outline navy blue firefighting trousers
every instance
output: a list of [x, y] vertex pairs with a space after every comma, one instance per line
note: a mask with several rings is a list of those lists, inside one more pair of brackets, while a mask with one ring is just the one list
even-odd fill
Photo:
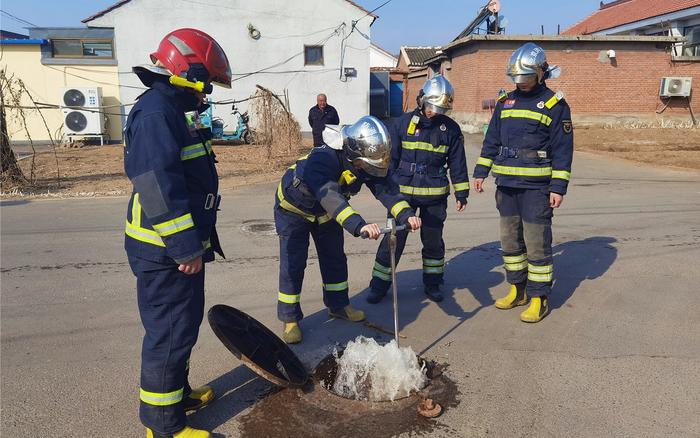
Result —
[[[435, 204], [422, 206], [410, 205], [414, 210], [418, 210], [422, 223], [420, 230], [420, 235], [423, 246], [422, 252], [423, 266], [423, 281], [425, 285], [443, 284], [445, 247], [443, 237], [443, 229], [447, 214], [447, 199]], [[380, 244], [375, 259], [370, 286], [373, 291], [385, 294], [391, 285], [391, 270], [389, 246], [389, 235], [385, 235]], [[404, 250], [408, 235], [408, 231], [397, 233], [396, 261], [397, 265]]]
[[186, 426], [186, 416], [182, 406], [182, 400], [190, 394], [191, 388], [188, 382], [189, 362], [191, 351], [196, 342], [204, 311], [204, 286], [205, 272], [204, 265], [198, 274], [188, 275], [178, 271], [178, 265], [163, 265], [163, 269], [154, 269], [154, 262], [143, 263], [138, 259], [130, 258], [130, 265], [137, 278], [137, 296], [140, 315], [145, 331], [142, 348], [140, 395], [140, 419], [145, 426], [160, 434], [172, 434], [181, 430]]
[[548, 188], [536, 189], [524, 189], [504, 187], [499, 186], [496, 191], [496, 202], [500, 215], [500, 226], [501, 244], [507, 280], [510, 284], [518, 284], [527, 283], [526, 292], [529, 296], [546, 296], [550, 295], [553, 276], [552, 243], [552, 224], [553, 210], [550, 206]]
[[312, 222], [297, 214], [286, 211], [277, 206], [274, 210], [275, 223], [280, 245], [280, 258], [278, 304], [278, 318], [284, 322], [295, 322], [304, 318], [300, 303], [303, 279], [308, 257], [309, 236], [313, 237], [318, 257], [323, 285], [323, 302], [330, 309], [340, 309], [349, 305], [347, 260], [344, 250], [344, 230], [335, 220], [328, 220], [320, 224], [318, 220]]

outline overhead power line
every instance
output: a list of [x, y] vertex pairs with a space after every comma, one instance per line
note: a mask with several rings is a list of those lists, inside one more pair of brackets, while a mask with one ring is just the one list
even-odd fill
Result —
[[0, 10], [1, 13], [5, 15], [18, 22], [34, 27], [38, 27], [37, 25], [16, 16], [4, 10]]

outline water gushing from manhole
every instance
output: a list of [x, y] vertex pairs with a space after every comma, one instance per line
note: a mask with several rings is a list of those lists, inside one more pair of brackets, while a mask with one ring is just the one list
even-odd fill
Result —
[[324, 387], [335, 394], [350, 399], [372, 401], [392, 401], [404, 398], [422, 389], [428, 384], [427, 367], [425, 362], [418, 358], [410, 347], [399, 348], [394, 340], [384, 346], [380, 345], [373, 339], [359, 336], [354, 341], [350, 341], [343, 351], [336, 351], [322, 362], [318, 367], [326, 373], [321, 382]]

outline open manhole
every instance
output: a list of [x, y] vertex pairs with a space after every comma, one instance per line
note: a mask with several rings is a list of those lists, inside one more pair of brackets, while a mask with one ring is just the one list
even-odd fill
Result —
[[247, 220], [243, 222], [241, 226], [241, 230], [246, 233], [250, 234], [266, 236], [271, 236], [276, 235], [276, 230], [274, 222], [269, 220], [255, 219], [253, 220]]
[[[277, 391], [270, 391], [257, 400], [254, 407], [239, 419], [243, 436], [276, 436], [283, 429], [286, 436], [302, 436], [306, 438], [325, 438], [331, 436], [351, 436], [379, 438], [388, 438], [403, 434], [417, 435], [446, 432], [445, 425], [432, 419], [446, 409], [451, 409], [458, 404], [459, 391], [455, 383], [442, 374], [445, 366], [418, 357], [420, 367], [426, 371], [427, 382], [422, 388], [390, 401], [378, 401], [346, 398], [332, 389], [339, 371], [337, 360], [345, 353], [351, 357], [348, 349], [330, 354], [320, 361], [312, 375], [308, 374], [305, 367], [290, 348], [271, 331], [258, 321], [238, 309], [219, 304], [212, 307], [208, 313], [208, 320], [213, 330], [226, 347], [249, 368], [281, 388]], [[429, 401], [442, 406], [433, 416], [423, 406]]]

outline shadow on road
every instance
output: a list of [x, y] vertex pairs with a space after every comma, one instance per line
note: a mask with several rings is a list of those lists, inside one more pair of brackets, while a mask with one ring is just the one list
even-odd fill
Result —
[[[400, 331], [417, 320], [423, 310], [432, 305], [439, 308], [454, 323], [418, 353], [423, 355], [447, 337], [480, 311], [494, 303], [490, 290], [495, 287], [507, 292], [499, 242], [494, 241], [468, 249], [449, 260], [446, 267], [445, 283], [442, 289], [445, 299], [437, 304], [428, 300], [423, 291], [421, 269], [401, 271], [401, 263], [398, 268]], [[617, 258], [617, 249], [611, 245], [617, 241], [614, 237], [598, 236], [582, 240], [563, 243], [554, 247], [555, 281], [551, 301], [552, 309], [558, 309], [568, 301], [583, 281], [599, 278], [610, 268]], [[220, 398], [214, 403], [189, 416], [191, 426], [211, 430], [225, 423], [252, 405], [265, 394], [273, 391], [277, 388], [242, 365], [210, 383]], [[361, 324], [328, 318], [327, 310], [323, 309], [306, 317], [300, 324], [304, 335], [304, 342], [290, 347], [310, 370], [336, 347], [340, 347], [361, 335], [374, 338], [381, 343], [389, 342], [394, 337]], [[390, 292], [383, 301], [375, 305], [368, 304], [365, 299], [370, 290], [366, 288], [350, 299], [353, 306], [366, 312], [367, 320], [393, 332], [393, 305]], [[468, 302], [470, 298], [459, 295], [470, 293], [477, 305], [465, 310], [459, 302]], [[416, 255], [406, 253], [403, 265]], [[314, 292], [310, 287], [304, 292], [307, 297]], [[371, 261], [367, 260], [367, 269], [371, 269]], [[322, 294], [319, 286], [317, 293]]]
[[562, 243], [554, 247], [555, 280], [550, 301], [551, 309], [557, 309], [563, 306], [572, 296], [579, 287], [583, 281], [596, 279], [602, 276], [614, 263], [617, 257], [617, 249], [612, 245], [618, 240], [613, 237], [607, 236], [595, 236], [581, 240]]
[[[432, 303], [423, 292], [422, 269], [401, 271], [401, 263], [398, 268], [397, 279], [399, 298], [399, 322], [400, 332], [418, 319], [422, 311], [429, 306], [438, 306], [444, 314], [456, 322], [436, 342], [448, 335], [485, 307], [494, 303], [489, 290], [503, 281], [504, 274], [492, 271], [502, 264], [497, 242], [490, 242], [466, 250], [448, 261], [446, 266], [445, 283], [442, 288], [445, 299], [440, 303]], [[376, 338], [379, 343], [391, 341], [393, 336], [368, 327], [361, 323], [353, 323], [329, 318], [325, 309], [304, 318], [301, 324], [304, 335], [304, 343], [292, 348], [305, 364], [314, 364], [331, 352], [335, 346], [343, 346], [360, 335]], [[368, 321], [393, 332], [393, 303], [390, 290], [388, 295], [378, 304], [373, 305], [365, 302], [370, 289], [366, 288], [351, 298], [352, 307], [364, 310]], [[466, 310], [462, 308], [460, 294], [470, 293], [477, 302], [477, 307]], [[404, 264], [413, 263], [413, 254], [404, 254]], [[371, 263], [367, 263], [367, 269], [371, 271]], [[353, 287], [352, 277], [349, 281]]]
[[[260, 377], [244, 365], [240, 365], [232, 370], [209, 383], [213, 388], [216, 394], [216, 400], [211, 404], [193, 413], [188, 416], [188, 424], [195, 428], [213, 430], [227, 422], [252, 405], [265, 394], [276, 390], [275, 385]], [[224, 434], [214, 434], [214, 438], [224, 438]]]

